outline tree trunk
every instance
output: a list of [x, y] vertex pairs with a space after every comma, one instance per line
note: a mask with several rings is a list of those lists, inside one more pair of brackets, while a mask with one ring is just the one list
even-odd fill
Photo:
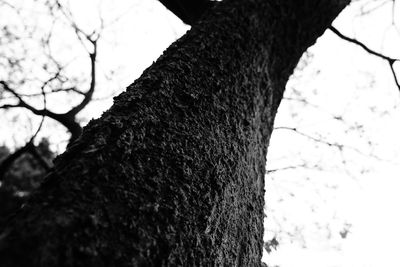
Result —
[[56, 162], [54, 169], [38, 191], [13, 219], [0, 237], [0, 259], [2, 266], [119, 266], [260, 266], [262, 253], [265, 160], [274, 118], [288, 78], [305, 49], [314, 43], [349, 1], [346, 0], [227, 0], [219, 3], [184, 36], [176, 42], [122, 94], [116, 98], [113, 107], [99, 119], [90, 122], [79, 139]]

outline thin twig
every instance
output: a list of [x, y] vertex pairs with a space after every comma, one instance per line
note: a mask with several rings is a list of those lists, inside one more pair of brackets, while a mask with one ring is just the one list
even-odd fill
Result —
[[382, 162], [387, 162], [393, 164], [398, 164], [392, 161], [383, 159], [371, 153], [369, 154], [364, 153], [364, 152], [357, 148], [350, 146], [337, 143], [330, 142], [326, 140], [319, 138], [303, 132], [293, 127], [279, 126], [281, 127], [275, 127], [274, 130], [286, 130], [291, 131], [299, 135], [318, 143], [324, 144], [324, 145], [335, 148], [339, 151], [341, 152], [345, 149], [352, 151], [360, 155], [367, 157], [373, 158]]

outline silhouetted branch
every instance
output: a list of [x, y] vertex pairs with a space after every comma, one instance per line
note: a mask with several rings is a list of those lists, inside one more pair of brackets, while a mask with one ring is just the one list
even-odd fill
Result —
[[[90, 62], [90, 76], [91, 82], [90, 80], [89, 90], [85, 93], [83, 93], [84, 99], [76, 106], [71, 109], [67, 112], [65, 114], [69, 116], [74, 116], [87, 106], [92, 99], [95, 90], [96, 84], [96, 68], [97, 46], [97, 42], [104, 27], [104, 22], [102, 18], [100, 18], [100, 25], [99, 30], [93, 32], [89, 34], [83, 31], [76, 23], [69, 9], [65, 8], [59, 1], [56, 1], [56, 4], [59, 9], [64, 15], [69, 22], [72, 28], [73, 28], [78, 39], [89, 54]], [[83, 40], [83, 37], [92, 44], [93, 50], [91, 53], [86, 46]]]
[[389, 62], [389, 65], [395, 81], [396, 85], [399, 89], [400, 91], [400, 84], [398, 80], [397, 76], [394, 69], [394, 62]]
[[382, 54], [371, 49], [361, 42], [355, 39], [348, 37], [344, 35], [334, 27], [330, 25], [329, 29], [338, 36], [344, 40], [350, 42], [359, 46], [369, 53], [383, 59], [387, 61], [389, 65], [395, 81], [397, 87], [400, 92], [400, 84], [399, 82], [393, 66], [395, 62], [400, 61], [400, 59], [390, 57]]
[[[81, 127], [76, 119], [76, 115], [81, 111], [93, 100], [93, 96], [96, 88], [96, 60], [98, 53], [97, 48], [97, 44], [105, 25], [104, 19], [100, 16], [100, 24], [98, 28], [91, 33], [87, 33], [78, 26], [69, 8], [64, 6], [58, 0], [46, 2], [49, 11], [53, 18], [48, 34], [40, 40], [44, 49], [44, 53], [49, 61], [43, 65], [43, 70], [47, 72], [50, 77], [39, 86], [40, 92], [24, 93], [11, 86], [11, 81], [1, 81], [0, 86], [9, 93], [2, 100], [8, 99], [16, 101], [11, 103], [2, 103], [0, 109], [24, 108], [30, 111], [35, 115], [48, 117], [57, 121], [67, 128], [71, 135], [71, 141], [77, 139], [81, 132]], [[65, 68], [65, 64], [61, 64], [53, 55], [50, 44], [53, 37], [53, 27], [60, 14], [75, 33], [78, 40], [87, 52], [90, 60], [89, 88], [84, 90], [80, 89], [78, 84], [71, 86], [64, 86], [67, 80], [71, 80], [61, 74]], [[65, 112], [61, 113], [57, 113], [47, 108], [46, 101], [46, 95], [58, 92], [73, 92], [82, 95], [83, 99]], [[42, 96], [44, 103], [43, 108], [38, 108], [30, 104], [30, 97], [39, 97]], [[53, 71], [48, 70], [49, 63], [52, 67]]]
[[290, 170], [292, 169], [303, 168], [307, 167], [306, 163], [302, 163], [304, 164], [289, 166], [279, 168], [271, 169], [267, 169], [266, 172], [268, 174], [279, 171]]
[[313, 141], [324, 144], [325, 145], [338, 148], [340, 150], [344, 149], [343, 148], [343, 145], [337, 143], [333, 143], [316, 137], [314, 137], [308, 134], [304, 133], [300, 131], [296, 128], [290, 127], [280, 126], [282, 127], [277, 127], [273, 129], [276, 130], [287, 130], [292, 131], [296, 133]]
[[5, 109], [14, 108], [21, 107], [19, 105], [15, 104], [3, 104], [5, 105], [0, 105], [0, 109]]
[[36, 115], [49, 117], [58, 121], [60, 116], [61, 115], [50, 111], [45, 108], [41, 109], [37, 109], [29, 104], [23, 100], [21, 96], [13, 89], [11, 89], [9, 85], [4, 81], [0, 81], [0, 83], [5, 91], [7, 91], [12, 94], [15, 98], [17, 98], [19, 102], [17, 104], [7, 105], [3, 105], [3, 108], [21, 107], [29, 110]]
[[[9, 92], [17, 98], [19, 102], [16, 104], [6, 105], [0, 106], [0, 108], [13, 108], [20, 107], [25, 108], [29, 110], [36, 115], [51, 118], [57, 121], [67, 128], [71, 135], [71, 141], [79, 137], [81, 131], [81, 127], [78, 122], [76, 122], [75, 118], [75, 114], [68, 114], [70, 113], [61, 114], [55, 113], [49, 110], [45, 107], [42, 109], [37, 109], [32, 106], [23, 100], [22, 98], [15, 90], [11, 89], [5, 81], [0, 81], [0, 85], [2, 85], [4, 90]], [[43, 95], [43, 90], [42, 93]], [[45, 100], [45, 95], [44, 98]]]
[[[50, 89], [50, 91], [45, 91], [45, 93], [46, 95], [53, 94], [61, 92], [73, 92], [81, 95], [85, 95], [85, 93], [80, 91], [75, 87], [70, 87], [68, 88], [62, 88]], [[30, 94], [18, 93], [19, 96], [24, 97], [35, 97], [43, 95], [43, 93], [41, 92], [39, 93], [34, 93]], [[12, 97], [3, 97], [3, 99], [7, 99]], [[13, 96], [12, 98], [14, 98]]]
[[97, 46], [97, 40], [90, 40], [94, 47], [93, 53], [89, 53], [90, 62], [91, 74], [91, 80], [90, 84], [89, 89], [85, 94], [84, 92], [84, 98], [81, 103], [74, 107], [69, 111], [65, 114], [71, 115], [69, 116], [74, 116], [87, 106], [88, 104], [92, 99], [95, 90], [96, 84], [96, 66]]
[[330, 26], [329, 29], [338, 36], [343, 39], [350, 42], [355, 44], [361, 47], [366, 51], [369, 53], [379, 57], [386, 60], [391, 61], [398, 61], [398, 59], [395, 59], [384, 55], [369, 48], [364, 44], [361, 42], [355, 39], [348, 37], [344, 35], [335, 28], [336, 27]]
[[371, 153], [367, 154], [356, 148], [351, 146], [341, 144], [334, 142], [330, 142], [321, 138], [312, 136], [312, 135], [303, 132], [297, 129], [298, 128], [281, 126], [279, 127], [275, 127], [274, 130], [286, 130], [291, 131], [312, 141], [323, 144], [324, 145], [338, 149], [339, 152], [341, 152], [345, 149], [355, 152], [363, 156], [373, 158], [380, 161], [385, 162], [397, 164], [398, 163], [392, 162], [393, 161], [383, 159]]

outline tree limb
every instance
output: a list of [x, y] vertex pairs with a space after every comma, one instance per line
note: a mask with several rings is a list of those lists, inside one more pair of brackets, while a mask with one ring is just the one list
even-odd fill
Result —
[[94, 47], [93, 53], [89, 53], [90, 60], [91, 76], [91, 80], [90, 84], [89, 89], [85, 94], [84, 92], [84, 98], [81, 103], [74, 107], [69, 111], [65, 114], [71, 115], [69, 116], [74, 116], [87, 106], [87, 105], [92, 99], [95, 90], [96, 82], [96, 66], [97, 46], [97, 39], [93, 40], [88, 38], [89, 42], [90, 40]]
[[10, 92], [13, 95], [19, 100], [18, 104], [4, 105], [0, 107], [5, 109], [10, 108], [20, 107], [25, 108], [29, 110], [36, 115], [51, 118], [57, 121], [67, 128], [71, 135], [71, 142], [80, 136], [81, 131], [81, 127], [78, 122], [75, 121], [75, 115], [77, 114], [72, 113], [68, 113], [60, 114], [53, 112], [49, 110], [45, 107], [42, 109], [37, 109], [26, 102], [22, 98], [16, 91], [10, 88], [8, 84], [4, 81], [0, 81], [0, 83], [6, 91]]
[[397, 87], [400, 92], [400, 84], [394, 69], [394, 63], [398, 61], [400, 61], [400, 59], [390, 57], [383, 54], [375, 51], [368, 47], [366, 45], [359, 41], [355, 39], [348, 37], [344, 35], [334, 27], [330, 25], [329, 29], [339, 37], [342, 39], [352, 43], [359, 46], [369, 53], [373, 55], [383, 59], [387, 61], [388, 63], [394, 78]]
[[0, 83], [6, 91], [10, 92], [13, 95], [19, 100], [18, 104], [12, 105], [3, 105], [7, 107], [5, 108], [16, 107], [21, 107], [25, 108], [29, 110], [36, 115], [49, 117], [53, 119], [58, 120], [58, 118], [60, 114], [55, 113], [46, 109], [47, 108], [41, 109], [37, 109], [29, 104], [23, 100], [21, 96], [13, 89], [11, 89], [9, 85], [4, 81], [0, 81]]

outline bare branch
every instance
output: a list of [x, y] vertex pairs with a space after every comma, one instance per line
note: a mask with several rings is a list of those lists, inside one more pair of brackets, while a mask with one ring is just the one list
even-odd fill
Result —
[[20, 107], [19, 105], [13, 104], [3, 104], [5, 105], [0, 105], [0, 109], [6, 109]]
[[357, 45], [359, 46], [369, 53], [373, 55], [383, 59], [387, 61], [389, 65], [395, 81], [397, 87], [400, 92], [400, 84], [394, 69], [394, 63], [400, 61], [400, 59], [390, 57], [383, 54], [375, 51], [368, 47], [366, 45], [359, 41], [355, 39], [348, 37], [344, 35], [334, 27], [330, 25], [329, 29], [339, 37], [342, 39]]
[[[85, 93], [79, 90], [75, 87], [69, 87], [67, 88], [62, 88], [50, 89], [50, 91], [45, 91], [45, 93], [46, 95], [53, 94], [61, 92], [73, 92], [81, 95], [85, 95]], [[39, 93], [26, 94], [18, 93], [20, 97], [34, 97], [41, 96], [44, 94], [41, 92]], [[15, 98], [13, 97], [5, 97], [2, 99]]]
[[396, 85], [399, 89], [400, 91], [400, 84], [398, 80], [397, 76], [394, 69], [394, 62], [389, 62], [389, 65], [395, 81]]
[[355, 44], [361, 47], [366, 51], [369, 53], [386, 60], [391, 61], [398, 61], [399, 59], [392, 58], [384, 55], [371, 49], [361, 42], [355, 39], [348, 37], [344, 35], [335, 28], [336, 27], [330, 26], [329, 29], [338, 36], [343, 39], [350, 42]]
[[299, 168], [303, 168], [307, 167], [306, 163], [302, 163], [304, 164], [289, 166], [279, 168], [271, 169], [267, 169], [266, 172], [268, 174], [279, 171], [288, 170], [296, 169]]
[[[19, 102], [16, 106], [15, 104], [14, 107], [21, 107], [25, 108], [29, 110], [36, 115], [42, 116], [46, 116], [54, 119], [57, 120], [60, 114], [57, 114], [46, 109], [37, 109], [32, 106], [23, 100], [22, 98], [15, 90], [11, 89], [5, 81], [0, 81], [0, 83], [6, 91], [10, 92], [13, 95], [19, 100]], [[9, 105], [8, 107], [13, 107]]]
[[360, 155], [367, 157], [373, 158], [380, 161], [385, 162], [387, 162], [393, 164], [398, 164], [395, 162], [391, 162], [393, 161], [383, 159], [371, 153], [369, 154], [364, 153], [364, 152], [357, 148], [350, 146], [341, 144], [334, 142], [330, 142], [321, 138], [310, 135], [301, 131], [296, 128], [292, 127], [280, 126], [282, 127], [275, 127], [274, 130], [286, 130], [291, 131], [312, 141], [323, 144], [324, 145], [335, 148], [340, 152], [341, 152], [345, 149], [352, 151]]
[[74, 114], [67, 113], [61, 114], [55, 113], [45, 108], [41, 109], [37, 109], [25, 102], [19, 94], [15, 90], [11, 89], [5, 81], [0, 81], [0, 85], [2, 85], [4, 89], [14, 95], [19, 101], [19, 103], [15, 105], [3, 105], [8, 108], [15, 107], [20, 107], [25, 108], [29, 110], [36, 115], [47, 117], [51, 118], [59, 122], [69, 130], [71, 134], [71, 140], [77, 138], [80, 134], [81, 130], [81, 126], [75, 120]]
[[92, 43], [94, 47], [94, 49], [93, 53], [89, 53], [91, 72], [91, 80], [90, 84], [89, 89], [84, 95], [84, 98], [81, 103], [74, 107], [69, 111], [66, 114], [73, 116], [74, 116], [87, 106], [88, 104], [92, 99], [95, 90], [96, 84], [96, 66], [97, 46], [97, 40], [93, 40]]
[[300, 131], [296, 128], [290, 127], [280, 126], [282, 127], [277, 127], [273, 129], [276, 130], [287, 130], [292, 131], [296, 133], [313, 141], [324, 144], [325, 145], [338, 148], [340, 150], [344, 149], [343, 148], [343, 145], [337, 143], [333, 143], [316, 137], [314, 137], [308, 134], [304, 133]]

